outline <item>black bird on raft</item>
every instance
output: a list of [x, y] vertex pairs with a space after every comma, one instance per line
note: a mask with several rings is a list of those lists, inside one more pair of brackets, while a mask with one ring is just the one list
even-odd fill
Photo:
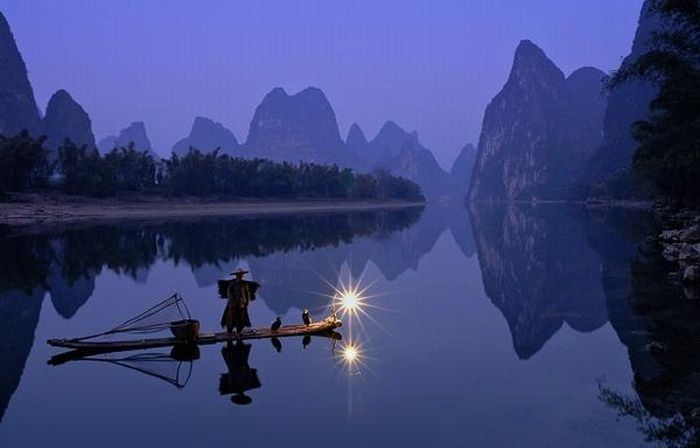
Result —
[[312, 322], [312, 320], [308, 309], [304, 309], [302, 314], [302, 318], [303, 322], [306, 326], [309, 326]]
[[305, 335], [302, 340], [303, 349], [305, 350], [307, 346], [311, 343], [311, 336], [309, 335]]
[[277, 332], [280, 328], [282, 324], [281, 320], [282, 319], [278, 316], [274, 322], [272, 324], [270, 328], [272, 332]]
[[271, 343], [275, 349], [278, 353], [281, 353], [282, 349], [282, 344], [280, 340], [276, 337], [274, 337], [270, 339]]

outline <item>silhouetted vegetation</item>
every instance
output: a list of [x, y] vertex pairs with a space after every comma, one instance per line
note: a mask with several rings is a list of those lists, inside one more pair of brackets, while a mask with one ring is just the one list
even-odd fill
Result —
[[102, 157], [95, 148], [77, 145], [68, 139], [59, 147], [57, 161], [51, 166], [47, 161], [47, 151], [43, 148], [44, 138], [33, 139], [26, 133], [12, 138], [0, 137], [0, 166], [6, 175], [0, 181], [0, 190], [17, 191], [46, 186], [51, 172], [58, 174], [55, 186], [66, 194], [105, 197], [126, 193], [153, 194], [168, 196], [193, 196], [213, 198], [276, 198], [280, 199], [313, 198], [362, 200], [391, 199], [420, 201], [424, 199], [419, 186], [409, 180], [390, 175], [387, 171], [377, 171], [370, 174], [355, 174], [351, 169], [308, 163], [291, 164], [286, 162], [278, 163], [263, 159], [232, 158], [217, 151], [205, 154], [193, 148], [184, 156], [173, 155], [170, 160], [159, 161], [147, 152], [138, 150], [132, 145], [126, 148], [116, 148]]
[[599, 382], [599, 399], [606, 405], [617, 412], [619, 417], [631, 417], [636, 423], [637, 429], [645, 438], [649, 442], [659, 443], [668, 448], [684, 448], [697, 447], [700, 442], [700, 433], [697, 425], [679, 413], [665, 417], [657, 417], [651, 414], [640, 400], [617, 392]]
[[1, 169], [0, 182], [0, 190], [15, 191], [22, 191], [30, 188], [46, 186], [51, 169], [48, 160], [48, 151], [43, 147], [45, 138], [34, 139], [25, 131], [20, 134], [10, 138], [0, 135], [0, 165]]
[[651, 80], [659, 85], [659, 93], [650, 105], [651, 115], [648, 120], [635, 123], [633, 133], [639, 145], [634, 157], [633, 169], [643, 179], [648, 181], [661, 193], [688, 205], [697, 206], [700, 200], [700, 4], [696, 0], [653, 0], [652, 9], [663, 17], [668, 25], [667, 30], [654, 36], [652, 49], [643, 55], [634, 63], [624, 67], [612, 77], [612, 88], [631, 77]]
[[174, 156], [167, 162], [161, 187], [163, 192], [169, 195], [182, 195], [293, 198], [302, 197], [317, 198], [390, 199], [423, 200], [419, 186], [409, 180], [392, 176], [380, 170], [372, 174], [355, 174], [351, 169], [307, 163], [292, 164], [285, 162], [278, 163], [263, 159], [252, 159], [232, 158], [217, 151], [204, 154], [192, 148], [184, 157]]

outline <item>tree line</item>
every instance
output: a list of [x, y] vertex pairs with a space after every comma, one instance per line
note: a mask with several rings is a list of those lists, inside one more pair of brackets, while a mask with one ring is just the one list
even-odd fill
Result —
[[185, 196], [232, 198], [278, 198], [283, 199], [306, 198], [383, 200], [388, 199], [419, 201], [424, 200], [420, 187], [410, 180], [392, 175], [387, 170], [376, 170], [371, 173], [357, 173], [350, 169], [336, 166], [305, 163], [274, 162], [269, 160], [234, 158], [216, 151], [205, 154], [193, 147], [185, 156], [172, 155], [169, 160], [157, 160], [148, 152], [140, 151], [132, 145], [115, 149], [102, 156], [96, 149], [78, 145], [68, 139], [59, 147], [52, 162], [50, 152], [44, 147], [45, 137], [35, 138], [24, 132], [14, 137], [0, 136], [0, 191], [22, 191], [39, 188], [51, 188], [73, 195], [108, 197], [124, 194], [150, 194], [170, 197]]
[[700, 3], [696, 0], [652, 0], [651, 12], [659, 14], [666, 24], [665, 29], [653, 35], [651, 48], [633, 63], [623, 67], [611, 79], [611, 89], [630, 79], [642, 79], [651, 81], [658, 86], [658, 93], [650, 105], [650, 115], [648, 119], [634, 123], [632, 133], [639, 145], [633, 159], [633, 169], [636, 175], [659, 193], [683, 205], [694, 207], [700, 206]]

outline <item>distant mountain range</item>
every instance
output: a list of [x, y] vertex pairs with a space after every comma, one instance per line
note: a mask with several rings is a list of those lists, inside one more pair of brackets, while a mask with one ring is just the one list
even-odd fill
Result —
[[[351, 126], [345, 141], [341, 138], [334, 110], [323, 92], [312, 86], [290, 96], [283, 88], [273, 88], [256, 108], [245, 143], [240, 143], [230, 130], [208, 118], [196, 117], [189, 135], [174, 144], [172, 151], [182, 157], [192, 146], [206, 153], [218, 148], [221, 153], [245, 158], [258, 157], [278, 161], [334, 164], [366, 172], [381, 168], [417, 182], [431, 201], [468, 196], [469, 200], [485, 202], [578, 199], [610, 195], [608, 184], [629, 176], [631, 160], [636, 145], [631, 136], [630, 124], [647, 115], [649, 102], [655, 92], [653, 86], [640, 81], [629, 81], [606, 97], [603, 72], [591, 67], [580, 68], [567, 77], [534, 42], [523, 40], [518, 47], [508, 81], [487, 107], [477, 148], [466, 145], [448, 173], [440, 167], [431, 151], [422, 145], [416, 132], [407, 131], [389, 120], [370, 141], [356, 123]], [[0, 120], [0, 134], [13, 135], [25, 129], [34, 135], [47, 135], [47, 148], [55, 150], [66, 137], [80, 144], [98, 148], [103, 154], [117, 147], [134, 146], [155, 156], [143, 122], [135, 122], [115, 135], [106, 137], [96, 144], [89, 115], [65, 90], [58, 90], [50, 100], [43, 121], [36, 105], [26, 68], [5, 18], [0, 14]], [[647, 49], [653, 32], [663, 28], [660, 18], [650, 12], [650, 0], [644, 4], [632, 51], [622, 64], [629, 64]]]
[[159, 158], [159, 156], [154, 152], [147, 134], [146, 128], [144, 122], [133, 122], [127, 127], [121, 130], [117, 136], [108, 136], [99, 141], [98, 146], [101, 153], [105, 154], [116, 148], [129, 147], [132, 143], [134, 148], [141, 151], [145, 151], [151, 153], [154, 157]]
[[364, 172], [384, 168], [393, 174], [408, 178], [418, 183], [427, 197], [433, 200], [450, 196], [453, 192], [450, 176], [440, 167], [433, 154], [420, 143], [416, 132], [409, 133], [392, 121], [388, 121], [372, 141], [368, 141], [363, 132], [357, 124], [352, 125], [345, 142], [341, 138], [334, 110], [323, 92], [319, 88], [310, 87], [290, 96], [284, 89], [276, 88], [270, 91], [257, 108], [251, 122], [246, 142], [240, 145], [231, 131], [209, 119], [198, 117], [195, 121], [190, 136], [178, 142], [172, 149], [175, 154], [182, 155], [192, 146], [203, 152], [209, 152], [219, 148], [222, 153], [248, 158], [257, 157], [277, 161], [334, 164]]
[[240, 155], [238, 152], [240, 145], [234, 134], [221, 124], [204, 117], [196, 117], [188, 137], [182, 139], [175, 144], [172, 149], [172, 153], [182, 156], [186, 154], [190, 148], [196, 148], [203, 152], [207, 152], [219, 149], [222, 154], [236, 156]]

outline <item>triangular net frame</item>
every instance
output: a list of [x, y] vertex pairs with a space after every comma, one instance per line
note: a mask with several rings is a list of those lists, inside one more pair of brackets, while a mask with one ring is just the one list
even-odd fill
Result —
[[171, 329], [175, 325], [191, 320], [191, 316], [188, 308], [184, 300], [179, 294], [175, 293], [163, 301], [157, 304], [108, 331], [75, 339], [73, 341], [80, 341], [119, 334], [128, 333], [141, 334], [158, 332]]

